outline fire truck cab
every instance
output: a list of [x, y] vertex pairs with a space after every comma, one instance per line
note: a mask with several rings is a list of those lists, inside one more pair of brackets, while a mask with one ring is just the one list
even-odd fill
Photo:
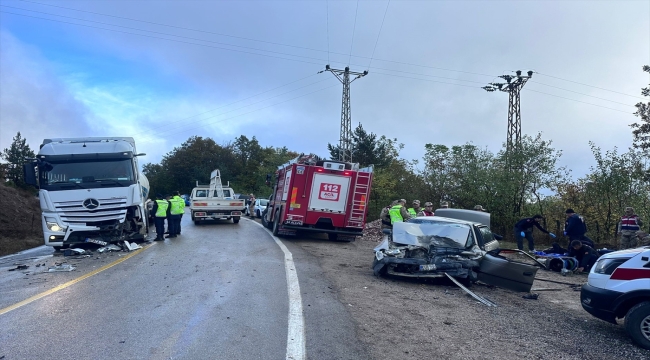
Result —
[[306, 231], [327, 233], [330, 240], [352, 241], [358, 236], [363, 235], [373, 172], [373, 167], [359, 168], [359, 164], [330, 160], [321, 160], [313, 155], [302, 155], [277, 168], [273, 193], [268, 206], [262, 217], [262, 222], [267, 228], [272, 229], [274, 235], [295, 235], [297, 231]]

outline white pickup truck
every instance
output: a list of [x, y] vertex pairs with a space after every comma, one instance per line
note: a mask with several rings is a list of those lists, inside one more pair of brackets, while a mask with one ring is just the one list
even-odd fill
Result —
[[238, 223], [245, 208], [245, 200], [241, 199], [235, 199], [233, 189], [229, 187], [229, 183], [225, 188], [221, 183], [219, 170], [214, 170], [211, 175], [210, 185], [197, 185], [192, 191], [190, 198], [190, 209], [192, 219], [197, 226], [204, 220], [228, 220], [232, 219], [234, 223]]

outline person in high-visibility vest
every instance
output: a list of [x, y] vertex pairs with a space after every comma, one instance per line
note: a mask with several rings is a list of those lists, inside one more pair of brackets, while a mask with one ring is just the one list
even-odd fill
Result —
[[400, 199], [398, 204], [392, 207], [389, 211], [389, 215], [391, 220], [391, 224], [398, 222], [402, 222], [407, 220], [411, 218], [409, 212], [405, 209], [406, 199]]
[[177, 191], [170, 201], [170, 210], [169, 233], [168, 238], [175, 238], [180, 232], [180, 227], [181, 215], [184, 211], [184, 200], [180, 197]]
[[161, 194], [156, 194], [154, 197], [155, 200], [151, 211], [153, 212], [156, 231], [156, 237], [155, 241], [160, 241], [164, 240], [165, 219], [167, 218], [167, 214], [169, 206], [169, 201], [165, 200]]
[[411, 217], [416, 217], [418, 213], [422, 210], [420, 206], [420, 201], [418, 200], [413, 200], [413, 204], [412, 202], [413, 207], [409, 208], [408, 211]]

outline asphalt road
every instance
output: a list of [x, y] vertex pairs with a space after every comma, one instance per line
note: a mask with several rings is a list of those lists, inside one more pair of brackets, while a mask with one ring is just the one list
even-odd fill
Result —
[[[74, 259], [51, 255], [51, 249], [42, 249], [0, 260], [0, 358], [7, 359], [216, 359], [364, 359], [368, 356], [357, 340], [354, 325], [348, 312], [324, 278], [316, 260], [288, 241], [277, 241], [257, 223], [243, 218], [239, 224], [219, 222], [195, 226], [185, 215], [181, 235], [177, 238], [154, 243], [135, 253], [95, 254], [88, 258]], [[58, 261], [65, 261], [77, 267], [75, 271], [50, 273], [45, 270]], [[30, 264], [28, 270], [7, 272], [18, 263]]]

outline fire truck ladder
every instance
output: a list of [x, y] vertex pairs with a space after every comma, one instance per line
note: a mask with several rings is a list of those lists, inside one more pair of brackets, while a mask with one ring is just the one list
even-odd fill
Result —
[[[222, 198], [224, 197], [223, 191], [223, 187], [221, 179], [220, 173], [221, 172], [217, 169], [211, 172], [209, 190], [213, 195], [216, 190], [217, 197]], [[228, 187], [229, 185], [229, 181], [227, 185]]]
[[354, 189], [352, 205], [352, 209], [349, 216], [347, 224], [348, 227], [362, 228], [363, 226], [364, 218], [366, 210], [366, 205], [369, 193], [371, 172], [366, 172], [358, 171], [356, 179]]

